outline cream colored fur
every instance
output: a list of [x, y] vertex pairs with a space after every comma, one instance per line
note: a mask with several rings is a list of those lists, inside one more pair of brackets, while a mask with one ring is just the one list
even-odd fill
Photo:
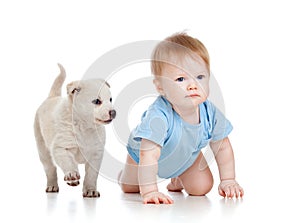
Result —
[[61, 97], [61, 89], [66, 76], [64, 68], [59, 64], [60, 73], [53, 84], [48, 97], [37, 110], [34, 125], [35, 135], [40, 159], [44, 167], [47, 178], [47, 185], [46, 192], [58, 192], [59, 190], [57, 177], [56, 166], [60, 167], [64, 173], [64, 180], [71, 186], [77, 186], [79, 183], [80, 175], [78, 169], [78, 164], [85, 164], [85, 175], [83, 183], [83, 197], [99, 197], [100, 193], [97, 190], [97, 179], [103, 156], [105, 141], [105, 129], [103, 125], [111, 122], [115, 117], [116, 113], [112, 106], [109, 85], [104, 81], [99, 79], [75, 81], [67, 85], [67, 97]]

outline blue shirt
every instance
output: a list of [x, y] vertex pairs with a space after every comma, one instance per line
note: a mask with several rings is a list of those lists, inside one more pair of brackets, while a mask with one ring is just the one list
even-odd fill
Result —
[[200, 113], [200, 123], [195, 125], [190, 124], [184, 121], [173, 109], [171, 104], [164, 97], [159, 96], [151, 106], [143, 113], [140, 124], [132, 131], [128, 140], [127, 149], [130, 156], [139, 164], [139, 154], [141, 139], [147, 139], [161, 146], [161, 154], [158, 163], [158, 176], [162, 178], [172, 178], [180, 175], [194, 163], [200, 152], [200, 150], [206, 146], [210, 140], [217, 141], [227, 137], [232, 130], [232, 125], [216, 107], [212, 103], [207, 100], [199, 105]]

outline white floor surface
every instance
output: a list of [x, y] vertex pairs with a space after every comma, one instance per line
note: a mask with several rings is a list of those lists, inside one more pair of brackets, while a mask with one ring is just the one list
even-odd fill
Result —
[[[2, 209], [0, 218], [2, 222], [105, 222], [130, 222], [134, 221], [143, 222], [200, 222], [205, 220], [207, 222], [271, 222], [276, 220], [279, 222], [299, 222], [298, 208], [296, 203], [299, 199], [299, 194], [289, 186], [284, 188], [285, 183], [275, 182], [266, 178], [265, 182], [250, 183], [251, 180], [244, 182], [245, 194], [244, 199], [223, 199], [217, 193], [216, 184], [210, 193], [202, 197], [189, 196], [185, 193], [168, 193], [165, 188], [168, 181], [162, 181], [159, 185], [160, 190], [169, 194], [176, 201], [171, 205], [158, 205], [150, 204], [146, 205], [142, 204], [139, 194], [125, 194], [121, 192], [119, 186], [114, 182], [100, 176], [98, 180], [101, 198], [83, 198], [81, 195], [81, 188], [82, 184], [76, 187], [69, 187], [63, 180], [62, 175], [59, 180], [60, 188], [60, 193], [45, 193], [45, 180], [43, 177], [42, 167], [29, 168], [25, 167], [11, 175], [8, 182], [3, 175], [1, 188], [2, 195], [0, 200]], [[247, 176], [254, 180], [253, 176]], [[20, 178], [17, 174], [21, 174]]]

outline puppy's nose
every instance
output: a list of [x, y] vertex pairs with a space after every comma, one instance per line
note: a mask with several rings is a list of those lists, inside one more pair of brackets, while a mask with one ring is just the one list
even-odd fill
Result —
[[116, 111], [114, 110], [110, 110], [109, 113], [111, 119], [114, 119], [116, 116]]

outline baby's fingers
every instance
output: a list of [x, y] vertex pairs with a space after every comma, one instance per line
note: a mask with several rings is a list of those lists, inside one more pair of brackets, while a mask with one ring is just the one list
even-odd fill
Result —
[[167, 196], [165, 200], [164, 204], [173, 204], [174, 202], [171, 198]]
[[235, 196], [237, 199], [240, 195], [240, 188], [235, 188]]
[[234, 189], [234, 194], [233, 192], [232, 197], [235, 195], [236, 198], [241, 197], [243, 196], [244, 192], [242, 188], [238, 185], [236, 185], [232, 188]]
[[169, 197], [163, 194], [158, 192], [154, 192], [149, 194], [143, 198], [143, 203], [146, 204], [150, 203], [159, 204], [172, 204], [173, 202], [173, 200]]
[[224, 191], [224, 190], [219, 187], [218, 190], [219, 194], [223, 197], [226, 197], [226, 195]]
[[155, 198], [147, 197], [149, 198], [144, 198], [143, 200], [143, 204], [152, 204], [150, 203], [154, 204], [152, 203], [156, 204], [159, 204], [159, 202], [158, 198], [154, 197]]
[[239, 186], [239, 184], [234, 180], [222, 180], [218, 188], [219, 190], [219, 194], [224, 197], [232, 198], [234, 197], [239, 198], [237, 197], [242, 197], [244, 194], [243, 188]]
[[236, 187], [236, 197], [238, 198], [239, 197], [243, 197], [244, 193], [243, 188], [242, 187], [238, 187], [237, 189]]
[[154, 204], [152, 203], [156, 204], [160, 204], [160, 202], [158, 198], [159, 197], [146, 197], [148, 198], [144, 198], [143, 201], [144, 204]]
[[230, 186], [229, 189], [230, 192], [228, 197], [231, 198], [233, 198], [236, 194], [236, 189], [238, 189], [234, 186]]
[[234, 185], [235, 186], [228, 186], [225, 190], [226, 197], [230, 198], [237, 197], [235, 198], [241, 197], [243, 196], [243, 192], [244, 193], [242, 188], [238, 186]]
[[159, 199], [160, 203], [167, 204], [173, 204], [173, 200], [169, 197], [165, 195], [163, 196], [165, 197], [160, 197]]
[[160, 204], [160, 199], [156, 197], [155, 198], [154, 196], [153, 201], [155, 204]]
[[240, 197], [243, 197], [244, 196], [244, 192], [243, 188], [240, 188]]

